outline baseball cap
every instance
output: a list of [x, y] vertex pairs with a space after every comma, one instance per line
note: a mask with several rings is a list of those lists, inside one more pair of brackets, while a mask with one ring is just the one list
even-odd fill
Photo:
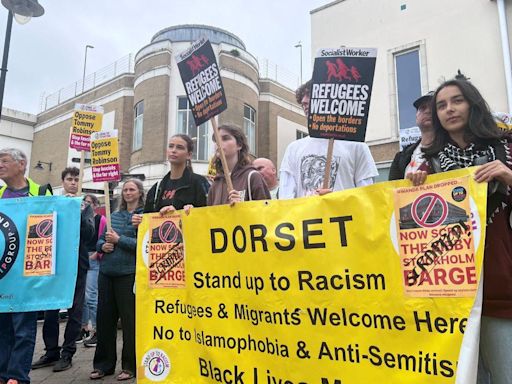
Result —
[[413, 105], [417, 110], [421, 104], [426, 101], [428, 101], [433, 97], [434, 93], [435, 92], [431, 91], [421, 96], [413, 102]]

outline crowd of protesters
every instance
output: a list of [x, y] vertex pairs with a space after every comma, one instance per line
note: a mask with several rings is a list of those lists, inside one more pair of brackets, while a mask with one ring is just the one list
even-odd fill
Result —
[[[234, 205], [248, 200], [287, 199], [328, 193], [373, 184], [378, 172], [368, 146], [363, 143], [335, 141], [330, 172], [330, 183], [326, 188], [322, 186], [326, 166], [327, 140], [308, 137], [292, 142], [285, 151], [279, 173], [270, 159], [251, 159], [246, 136], [238, 126], [224, 124], [219, 127], [220, 142], [216, 143], [225, 155], [225, 164], [217, 153], [212, 161], [215, 176], [208, 179], [193, 172], [191, 164], [194, 144], [189, 136], [181, 134], [170, 137], [167, 153], [170, 170], [162, 179], [151, 187], [145, 200], [143, 186], [139, 180], [131, 179], [123, 184], [119, 209], [112, 214], [112, 227], [108, 231], [100, 214], [94, 220], [91, 211], [98, 206], [98, 199], [86, 194], [82, 212], [79, 265], [73, 306], [70, 310], [62, 348], [58, 346], [58, 311], [47, 311], [43, 331], [46, 353], [31, 365], [36, 335], [36, 313], [0, 313], [0, 384], [29, 383], [29, 370], [52, 365], [55, 372], [71, 368], [77, 340], [84, 340], [85, 345], [96, 346], [91, 379], [99, 379], [115, 373], [117, 322], [120, 317], [123, 331], [122, 369], [116, 378], [121, 381], [133, 378], [136, 374], [135, 349], [135, 296], [134, 292], [137, 226], [142, 222], [142, 213], [159, 212], [161, 216], [182, 209], [187, 212], [193, 207], [227, 204]], [[512, 145], [510, 137], [499, 130], [484, 99], [472, 83], [460, 75], [414, 101], [417, 123], [422, 137], [414, 144], [397, 153], [390, 169], [389, 179], [409, 179], [414, 186], [425, 182], [427, 175], [475, 165], [480, 166], [475, 175], [476, 182], [489, 182], [487, 235], [484, 264], [484, 291], [478, 384], [512, 383], [512, 235], [510, 227], [512, 172]], [[0, 199], [45, 194], [32, 180], [25, 178], [26, 156], [16, 149], [2, 149], [0, 153], [0, 177], [6, 185], [0, 191]], [[61, 174], [66, 195], [76, 196], [77, 168], [66, 168]], [[309, 113], [310, 80], [296, 91], [297, 102]], [[227, 175], [231, 178], [232, 188], [228, 188]]]

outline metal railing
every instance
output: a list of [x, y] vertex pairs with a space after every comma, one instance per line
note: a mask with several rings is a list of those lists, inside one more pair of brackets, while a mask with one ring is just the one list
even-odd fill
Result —
[[294, 90], [300, 86], [300, 79], [298, 75], [281, 66], [278, 65], [267, 59], [263, 58], [258, 58], [259, 68], [259, 72], [260, 78], [267, 78], [275, 81], [293, 90]]
[[85, 92], [122, 74], [129, 73], [134, 73], [134, 54], [130, 54], [119, 59], [113, 63], [93, 73], [86, 76], [83, 82], [79, 80], [48, 95], [43, 95], [41, 99], [40, 112], [43, 112], [56, 106]]
[[[41, 98], [40, 112], [43, 112], [79, 95], [108, 81], [119, 75], [127, 73], [134, 73], [134, 55], [130, 54], [123, 57], [111, 64], [93, 73], [86, 76], [83, 82], [79, 80], [48, 95], [43, 94]], [[267, 78], [277, 82], [293, 90], [300, 86], [299, 76], [283, 67], [278, 65], [267, 59], [258, 59], [259, 65], [259, 72], [260, 78]]]

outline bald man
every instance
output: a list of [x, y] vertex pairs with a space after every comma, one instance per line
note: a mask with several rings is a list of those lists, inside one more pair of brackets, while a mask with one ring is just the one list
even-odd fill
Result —
[[266, 158], [258, 158], [253, 161], [253, 165], [257, 170], [263, 177], [266, 183], [271, 195], [271, 199], [277, 199], [279, 184], [277, 176], [277, 171], [275, 166], [272, 161]]

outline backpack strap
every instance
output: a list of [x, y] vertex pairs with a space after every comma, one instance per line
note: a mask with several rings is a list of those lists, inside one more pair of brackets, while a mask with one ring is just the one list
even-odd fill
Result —
[[155, 185], [155, 191], [153, 199], [153, 211], [157, 212], [156, 211], [157, 203], [159, 199], [160, 193], [160, 186], [163, 179], [160, 179]]
[[251, 181], [251, 177], [253, 173], [257, 172], [259, 171], [252, 170], [248, 175], [248, 180], [247, 180], [249, 201], [252, 201]]
[[45, 196], [47, 193], [48, 190], [52, 196], [53, 194], [52, 188], [50, 184], [46, 184], [44, 185], [40, 185], [38, 191], [38, 196]]

